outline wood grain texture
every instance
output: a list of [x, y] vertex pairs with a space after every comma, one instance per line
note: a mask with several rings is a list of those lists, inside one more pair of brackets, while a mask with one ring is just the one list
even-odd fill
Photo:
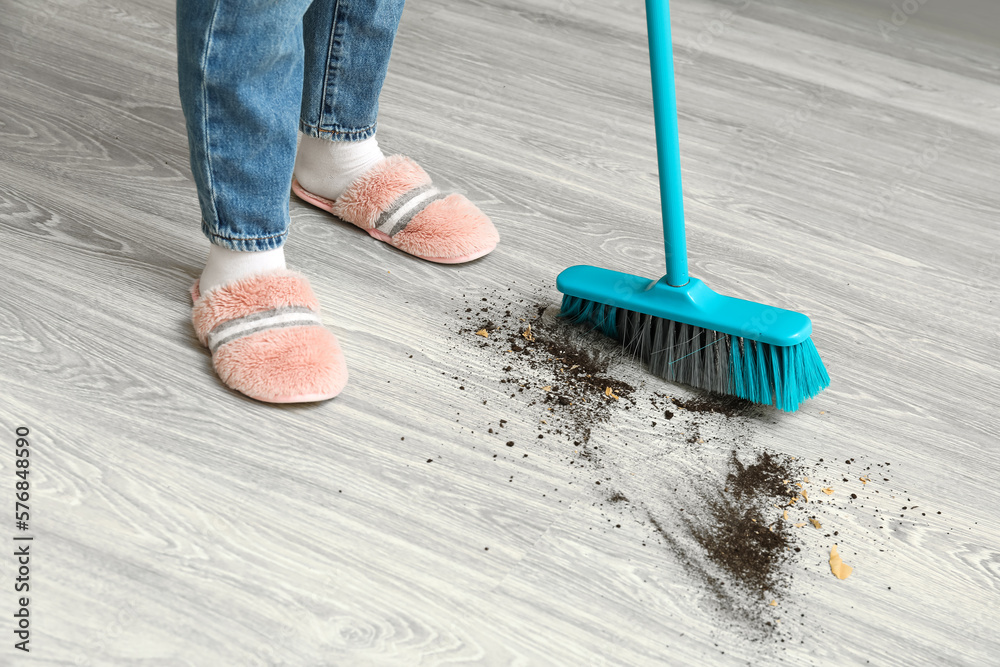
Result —
[[[877, 495], [854, 480], [839, 486], [864, 492], [864, 511], [839, 492], [819, 505], [855, 574], [841, 583], [823, 567], [830, 541], [809, 533], [800, 572], [782, 605], [794, 642], [752, 641], [713, 614], [711, 596], [649, 522], [674, 525], [693, 481], [725, 471], [724, 423], [696, 456], [684, 445], [683, 421], [656, 428], [641, 410], [619, 411], [592, 435], [604, 463], [584, 464], [567, 438], [534, 439], [539, 412], [498, 384], [498, 362], [457, 333], [465, 303], [509, 288], [512, 297], [556, 302], [555, 275], [567, 265], [589, 263], [656, 278], [663, 269], [642, 3], [533, 0], [410, 3], [404, 14], [381, 103], [380, 144], [421, 161], [440, 185], [462, 190], [495, 220], [503, 239], [495, 253], [470, 265], [441, 267], [407, 257], [293, 198], [288, 262], [309, 276], [350, 363], [351, 385], [332, 403], [265, 407], [222, 386], [190, 327], [187, 291], [206, 255], [176, 87], [174, 19], [170, 2], [62, 0], [49, 3], [3, 3], [0, 13], [0, 262], [5, 280], [0, 296], [0, 431], [10, 445], [17, 425], [32, 429], [33, 637], [30, 657], [0, 645], [2, 665], [314, 665], [993, 664], [1000, 653], [1000, 493], [997, 489], [1000, 372], [997, 154], [1000, 149], [1000, 49], [915, 20], [884, 40], [875, 27], [882, 13], [839, 3], [675, 1], [672, 5], [691, 271], [720, 292], [807, 312], [834, 385], [795, 413], [755, 421], [747, 446], [788, 453], [840, 473], [844, 459], [892, 462], [892, 481]], [[644, 396], [681, 392], [619, 359], [613, 368]], [[942, 515], [896, 520], [897, 506], [918, 501]], [[633, 498], [628, 509], [611, 508], [601, 491], [614, 486]], [[0, 469], [5, 490], [14, 470], [9, 447]], [[487, 432], [508, 419], [502, 439]], [[505, 438], [532, 445], [511, 452]]]

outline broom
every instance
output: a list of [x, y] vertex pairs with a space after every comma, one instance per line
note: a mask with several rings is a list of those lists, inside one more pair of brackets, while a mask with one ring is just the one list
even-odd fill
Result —
[[582, 264], [565, 269], [557, 277], [557, 289], [564, 295], [560, 315], [575, 323], [590, 323], [605, 334], [622, 341], [624, 347], [648, 365], [651, 372], [665, 379], [791, 411], [830, 384], [829, 376], [810, 337], [813, 325], [805, 314], [719, 294], [697, 279], [688, 276], [672, 48], [667, 0], [645, 0], [650, 58], [659, 182], [667, 264], [667, 275], [656, 280]]

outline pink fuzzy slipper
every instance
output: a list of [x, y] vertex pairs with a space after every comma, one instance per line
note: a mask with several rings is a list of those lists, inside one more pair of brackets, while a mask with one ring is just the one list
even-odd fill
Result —
[[300, 198], [365, 230], [372, 236], [408, 253], [429, 261], [441, 263], [462, 263], [484, 256], [493, 250], [499, 242], [498, 232], [488, 217], [462, 194], [444, 194], [435, 188], [426, 172], [410, 158], [402, 155], [392, 155], [382, 160], [353, 182], [339, 198], [331, 200], [304, 190], [297, 180], [292, 180], [292, 190]]
[[282, 269], [277, 271], [247, 277], [218, 287], [202, 295], [199, 290], [199, 279], [192, 286], [190, 292], [193, 301], [192, 322], [200, 342], [211, 350], [214, 369], [226, 385], [258, 400], [274, 403], [289, 403], [319, 401], [335, 397], [347, 383], [348, 375], [345, 360], [335, 336], [323, 326], [318, 302], [306, 278], [298, 272]]

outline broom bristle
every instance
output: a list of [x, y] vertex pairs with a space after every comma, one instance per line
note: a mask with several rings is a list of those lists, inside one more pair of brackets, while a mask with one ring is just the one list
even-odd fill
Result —
[[653, 374], [668, 380], [723, 394], [732, 395], [761, 404], [774, 405], [781, 410], [794, 412], [802, 401], [815, 395], [829, 384], [830, 379], [811, 338], [793, 346], [778, 346], [611, 306], [565, 294], [559, 315], [575, 323], [589, 323], [606, 335], [622, 342], [624, 348], [645, 363]]

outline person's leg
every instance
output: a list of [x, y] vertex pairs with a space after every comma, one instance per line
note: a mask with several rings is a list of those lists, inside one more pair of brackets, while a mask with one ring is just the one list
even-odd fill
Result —
[[303, 66], [302, 17], [309, 0], [281, 2], [219, 0], [215, 2], [176, 0], [179, 93], [189, 139], [190, 162], [199, 198], [202, 230], [213, 245], [203, 276], [202, 292], [244, 275], [285, 267], [282, 246], [289, 227], [288, 194], [296, 149], [296, 128], [301, 101]]
[[302, 134], [295, 165], [295, 179], [309, 191], [334, 200], [356, 179], [384, 157], [375, 137], [379, 97], [388, 67], [393, 43], [404, 4], [403, 0], [376, 0], [360, 3], [331, 0], [314, 0], [303, 19], [305, 54], [305, 70], [299, 125]]
[[362, 4], [340, 0], [315, 0], [304, 18], [305, 75], [299, 128], [303, 135], [296, 160], [292, 189], [300, 198], [366, 230], [372, 236], [410, 254], [435, 262], [455, 263], [468, 261], [489, 253], [498, 243], [499, 236], [491, 221], [463, 195], [440, 193], [420, 166], [404, 155], [384, 157], [375, 139], [379, 98], [404, 0], [375, 0]]
[[211, 350], [214, 369], [227, 385], [247, 395], [268, 402], [322, 401], [337, 394], [347, 382], [346, 365], [335, 336], [323, 326], [316, 297], [304, 276], [285, 268], [283, 248], [289, 229], [289, 191], [296, 150], [297, 124], [301, 102], [303, 65], [302, 17], [310, 0], [213, 0], [176, 0], [179, 93], [187, 127], [191, 163], [202, 216], [201, 227], [211, 244], [206, 268], [191, 288], [193, 326], [200, 342]]

